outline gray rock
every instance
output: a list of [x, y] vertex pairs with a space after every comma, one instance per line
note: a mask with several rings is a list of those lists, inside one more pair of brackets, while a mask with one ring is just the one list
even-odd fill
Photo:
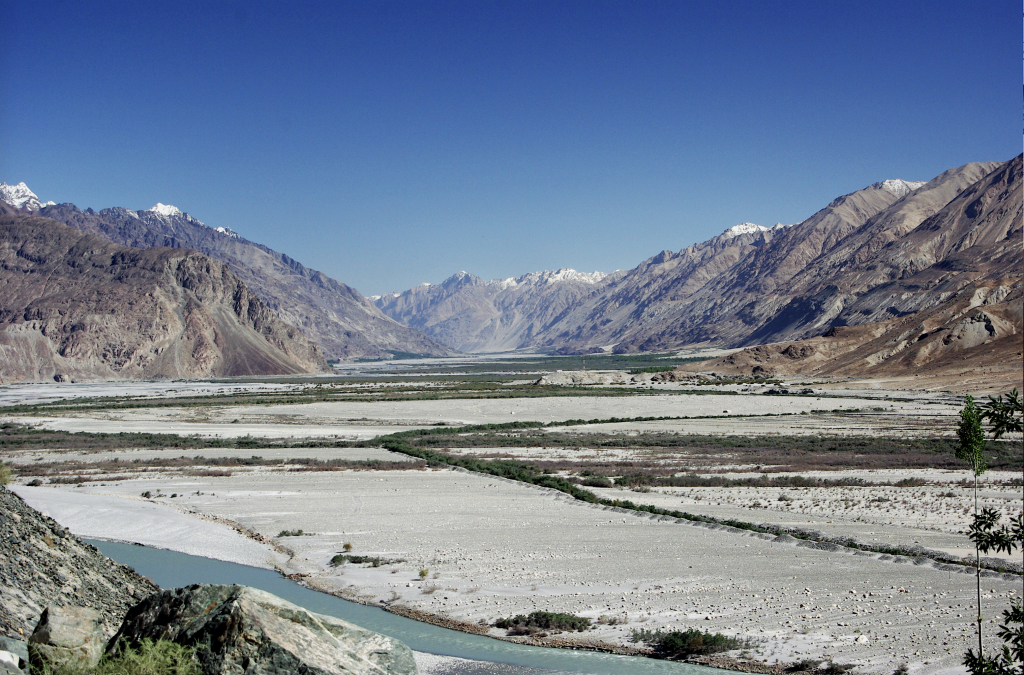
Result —
[[399, 641], [364, 629], [336, 618], [313, 613], [263, 591], [244, 586], [203, 584], [168, 590], [152, 595], [129, 611], [120, 629], [108, 645], [108, 653], [115, 654], [121, 642], [135, 645], [144, 638], [169, 640], [195, 648], [205, 675], [281, 675], [300, 672], [309, 675], [411, 675], [417, 672], [411, 650]]
[[32, 663], [38, 663], [40, 658], [51, 664], [65, 664], [82, 667], [91, 667], [97, 664], [103, 652], [107, 637], [102, 628], [100, 613], [91, 608], [70, 606], [63, 607], [53, 606], [44, 611], [29, 641]]
[[132, 569], [109, 560], [94, 547], [77, 539], [67, 529], [25, 504], [23, 500], [4, 486], [0, 486], [0, 584], [0, 635], [23, 643], [27, 641], [45, 608], [57, 606], [76, 606], [91, 607], [100, 613], [106, 637], [114, 634], [127, 610], [159, 589], [153, 582], [135, 573]]
[[28, 659], [28, 643], [11, 638], [7, 638], [0, 636], [0, 675], [24, 675], [29, 672]]

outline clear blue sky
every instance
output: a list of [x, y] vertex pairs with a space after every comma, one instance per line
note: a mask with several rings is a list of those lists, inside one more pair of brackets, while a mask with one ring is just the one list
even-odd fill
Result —
[[743, 221], [797, 223], [837, 196], [889, 177], [923, 181], [964, 162], [1010, 159], [1021, 151], [1021, 11], [1019, 2], [557, 2], [409, 2], [398, 0], [312, 4], [232, 2], [10, 2], [1, 2], [0, 182], [25, 181], [41, 198], [85, 207], [176, 205], [212, 226], [227, 226], [370, 294], [438, 281], [462, 269], [488, 279], [568, 266], [582, 271], [627, 269], [664, 249], [677, 250]]

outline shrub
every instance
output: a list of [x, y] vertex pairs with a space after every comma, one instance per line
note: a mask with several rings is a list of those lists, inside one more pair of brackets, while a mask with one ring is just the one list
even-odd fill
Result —
[[6, 485], [10, 483], [12, 475], [10, 466], [0, 461], [0, 485]]
[[420, 569], [418, 574], [421, 579], [426, 579], [429, 574], [429, 569]]
[[543, 630], [566, 631], [581, 631], [589, 629], [591, 625], [591, 619], [572, 614], [541, 611], [535, 611], [528, 615], [520, 615], [496, 621], [493, 625], [498, 628], [506, 629], [509, 635], [524, 635]]
[[582, 481], [582, 485], [589, 487], [609, 488], [612, 487], [612, 483], [608, 477], [602, 476], [591, 476], [586, 478]]
[[336, 567], [347, 563], [360, 564], [369, 564], [375, 568], [384, 565], [389, 565], [404, 562], [404, 559], [395, 559], [383, 558], [379, 556], [370, 556], [343, 554], [336, 554], [330, 561], [331, 566]]
[[305, 533], [302, 529], [297, 529], [293, 530], [283, 530], [279, 532], [278, 537], [284, 537], [301, 536]]
[[640, 630], [632, 630], [632, 641], [637, 642], [643, 642], [654, 648], [658, 655], [663, 658], [686, 658], [690, 656], [710, 654], [746, 647], [746, 641], [717, 633], [713, 634], [695, 629], [688, 629], [684, 631]]

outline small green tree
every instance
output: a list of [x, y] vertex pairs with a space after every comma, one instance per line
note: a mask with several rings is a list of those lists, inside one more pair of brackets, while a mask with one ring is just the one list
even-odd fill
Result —
[[[974, 478], [974, 519], [978, 519], [978, 478], [988, 469], [984, 456], [985, 436], [982, 424], [982, 412], [976, 404], [973, 397], [968, 394], [965, 398], [965, 404], [960, 413], [960, 421], [957, 431], [959, 442], [955, 452], [957, 458], [968, 463]], [[977, 625], [978, 645], [979, 652], [982, 652], [982, 622], [980, 576], [980, 547], [976, 546]]]
[[1009, 432], [1021, 432], [1024, 409], [1018, 392], [1015, 388], [1007, 396], [990, 397], [983, 411], [979, 409], [970, 395], [966, 397], [958, 432], [959, 443], [955, 455], [968, 463], [975, 477], [975, 505], [973, 521], [968, 531], [969, 538], [976, 545], [978, 612], [978, 652], [968, 649], [963, 662], [972, 675], [1024, 675], [1024, 600], [1019, 598], [1011, 602], [1010, 608], [1003, 612], [1003, 621], [997, 634], [1003, 641], [1002, 651], [994, 656], [985, 655], [982, 645], [982, 626], [980, 584], [980, 554], [992, 551], [1011, 553], [1017, 548], [1024, 550], [1024, 514], [1019, 514], [1011, 526], [999, 525], [1000, 515], [998, 511], [988, 508], [978, 511], [978, 478], [987, 468], [983, 454], [985, 441], [981, 421], [987, 420], [990, 431], [997, 440]]
[[[1024, 675], [1024, 599], [1018, 598], [1010, 602], [1010, 607], [1003, 612], [1003, 621], [997, 634], [1003, 641], [1002, 651], [994, 656], [986, 656], [980, 647], [976, 654], [973, 649], [968, 649], [963, 662], [972, 675]], [[985, 508], [975, 517], [969, 531], [969, 536], [979, 550], [986, 553], [991, 551], [1011, 553], [1017, 548], [1024, 548], [1024, 514], [1019, 514], [1010, 528], [1005, 525], [997, 526], [1001, 515], [994, 509]]]

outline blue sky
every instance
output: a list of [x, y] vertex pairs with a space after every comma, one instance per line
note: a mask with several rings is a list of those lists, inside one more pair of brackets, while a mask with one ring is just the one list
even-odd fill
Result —
[[1007, 2], [494, 2], [408, 2], [403, 1], [313, 3], [1, 2], [0, 182], [24, 181], [42, 198], [88, 207], [176, 205], [212, 226], [227, 226], [370, 294], [438, 281], [462, 269], [489, 279], [566, 266], [585, 271], [627, 269], [664, 249], [677, 250], [746, 220], [766, 225], [801, 221], [837, 196], [887, 178], [924, 180], [969, 161], [1007, 160], [1021, 152], [1020, 4]]

